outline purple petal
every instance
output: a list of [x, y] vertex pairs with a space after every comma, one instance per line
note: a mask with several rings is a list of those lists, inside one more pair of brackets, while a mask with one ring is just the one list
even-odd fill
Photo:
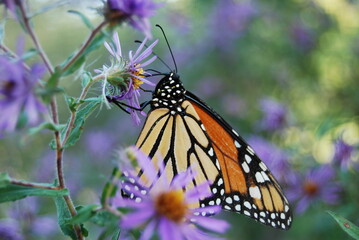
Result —
[[210, 190], [210, 186], [209, 182], [205, 182], [191, 189], [186, 192], [186, 199], [187, 203], [191, 203], [196, 202], [200, 199], [201, 199], [212, 196], [212, 192]]
[[296, 212], [299, 213], [303, 213], [308, 207], [310, 202], [310, 198], [306, 196], [303, 196], [298, 202], [296, 208]]
[[210, 217], [197, 216], [193, 216], [192, 219], [196, 220], [194, 221], [193, 222], [202, 227], [217, 233], [223, 233], [227, 231], [227, 230], [230, 226], [227, 222], [223, 220], [217, 219]]
[[138, 162], [141, 169], [143, 169], [144, 173], [150, 182], [156, 182], [158, 178], [157, 174], [157, 170], [155, 169], [154, 165], [150, 159], [144, 153], [138, 149], [134, 149], [134, 150], [136, 154], [136, 158]]
[[128, 213], [127, 215], [122, 218], [120, 223], [121, 227], [128, 229], [137, 227], [141, 225], [154, 216], [155, 212], [153, 208], [143, 208], [145, 209], [141, 209], [141, 211], [137, 211], [132, 213]]
[[186, 172], [182, 172], [176, 175], [173, 179], [171, 185], [175, 189], [179, 189], [183, 188], [188, 185], [188, 183], [192, 181], [194, 178], [194, 177], [189, 170], [184, 171]]
[[163, 217], [163, 218], [160, 219], [159, 226], [159, 233], [162, 240], [183, 240], [183, 237], [180, 231], [179, 230], [178, 226], [176, 226], [176, 224], [169, 220]]
[[192, 212], [207, 213], [211, 213], [215, 214], [220, 212], [222, 210], [221, 206], [217, 205], [213, 206], [210, 206], [202, 207], [194, 209], [192, 209]]
[[152, 236], [154, 232], [154, 230], [157, 224], [156, 221], [153, 220], [149, 222], [142, 233], [140, 239], [138, 240], [147, 240], [151, 239]]

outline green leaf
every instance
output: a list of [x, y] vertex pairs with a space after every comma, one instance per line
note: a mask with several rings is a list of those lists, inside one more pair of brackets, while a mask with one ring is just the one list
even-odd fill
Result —
[[116, 225], [117, 227], [118, 221], [118, 217], [111, 213], [107, 211], [99, 211], [101, 212], [97, 212], [97, 214], [91, 218], [91, 222], [92, 222], [98, 225], [103, 227], [105, 226], [109, 226]]
[[[40, 196], [57, 197], [61, 196], [68, 195], [68, 190], [66, 189], [58, 190], [42, 188], [28, 186], [24, 186], [13, 184], [12, 185], [11, 180], [7, 174], [1, 174], [0, 183], [0, 203], [11, 201], [15, 201], [30, 196]], [[34, 183], [22, 181], [25, 183], [38, 185], [46, 187], [52, 187], [55, 185], [50, 184]]]
[[33, 57], [34, 56], [38, 54], [38, 51], [36, 49], [32, 48], [33, 49], [30, 49], [24, 53], [21, 57], [22, 60], [24, 61], [28, 60], [28, 59]]
[[0, 21], [0, 44], [3, 44], [3, 40], [5, 35], [5, 20], [1, 20], [3, 21]]
[[70, 211], [69, 211], [66, 203], [63, 197], [58, 197], [54, 199], [57, 211], [58, 221], [58, 223], [63, 233], [67, 236], [71, 237], [71, 239], [75, 240], [77, 239], [75, 230], [73, 225], [69, 223], [69, 221], [72, 217]]
[[101, 204], [104, 206], [109, 198], [114, 197], [116, 193], [118, 186], [117, 188], [117, 184], [115, 184], [120, 177], [121, 177], [122, 173], [118, 168], [114, 168], [112, 172], [110, 181], [107, 182], [104, 187], [102, 192], [101, 199]]
[[92, 29], [90, 30], [94, 29], [94, 27], [91, 22], [85, 15], [78, 11], [72, 10], [67, 11], [72, 14], [78, 15], [86, 26], [90, 29]]
[[51, 10], [56, 9], [63, 5], [68, 4], [66, 1], [60, 0], [55, 2], [51, 2], [51, 3], [46, 5], [35, 12], [31, 13], [30, 12], [28, 18], [33, 18], [38, 15], [42, 14]]
[[[89, 116], [97, 107], [101, 102], [102, 100], [99, 98], [93, 98], [92, 100], [88, 101], [84, 100], [83, 102], [88, 102], [85, 106], [78, 111], [75, 118], [73, 128], [71, 131], [67, 140], [63, 147], [64, 148], [66, 148], [74, 145], [79, 139], [82, 133], [85, 121]], [[63, 128], [60, 134], [61, 141], [63, 141], [66, 132], [69, 126], [70, 118], [67, 123], [65, 128]], [[56, 149], [56, 143], [54, 139], [50, 142], [50, 145], [51, 149]]]
[[31, 135], [35, 134], [41, 131], [42, 130], [47, 129], [53, 131], [60, 131], [67, 125], [63, 124], [59, 124], [57, 125], [50, 122], [43, 122], [45, 123], [41, 123], [39, 126], [33, 127], [28, 130], [28, 134]]
[[91, 204], [91, 205], [77, 207], [77, 214], [71, 219], [69, 221], [70, 224], [80, 224], [85, 222], [95, 215], [96, 213], [95, 209], [99, 207], [99, 206], [95, 204]]
[[77, 99], [73, 97], [65, 95], [65, 98], [68, 105], [69, 109], [71, 112], [75, 112], [78, 106], [77, 101]]
[[6, 186], [10, 183], [11, 179], [7, 173], [0, 173], [0, 188], [2, 188]]
[[120, 239], [120, 235], [121, 231], [120, 229], [117, 229], [114, 233], [111, 239], [112, 240], [119, 240]]
[[45, 103], [49, 103], [51, 99], [52, 95], [53, 95], [61, 91], [62, 91], [58, 86], [59, 81], [62, 75], [61, 69], [58, 67], [56, 67], [54, 72], [50, 77], [48, 81], [47, 81], [45, 85], [45, 89], [43, 91], [39, 91], [39, 94], [42, 96], [43, 100]]
[[[102, 46], [103, 43], [106, 37], [105, 33], [100, 32], [91, 42], [86, 48], [77, 58], [66, 70], [63, 74], [68, 75], [76, 71], [84, 64], [86, 56], [91, 52]], [[72, 53], [60, 66], [63, 69], [72, 59], [77, 53], [78, 49], [77, 51]]]
[[106, 35], [104, 32], [100, 32], [91, 42], [88, 46], [84, 51], [82, 54], [82, 55], [86, 55], [93, 51], [97, 49], [101, 46], [103, 45], [103, 43], [107, 36]]
[[91, 74], [88, 72], [84, 72], [82, 75], [82, 79], [81, 84], [83, 88], [84, 88], [93, 80]]
[[[76, 59], [76, 61], [71, 64], [66, 70], [66, 71], [63, 72], [62, 76], [67, 76], [75, 72], [82, 67], [85, 63], [86, 59], [85, 55], [82, 55], [82, 56]], [[70, 58], [65, 61], [65, 62], [69, 61], [72, 57], [72, 55]], [[63, 67], [66, 65], [61, 66]]]
[[316, 130], [316, 133], [318, 137], [322, 137], [328, 133], [328, 132], [333, 130], [336, 127], [344, 122], [342, 119], [330, 118], [329, 118], [320, 123], [320, 124]]
[[94, 110], [96, 109], [100, 102], [98, 101], [94, 101], [87, 104], [77, 112], [74, 123], [74, 126], [70, 133], [68, 138], [65, 144], [64, 143], [64, 148], [66, 148], [70, 146], [73, 146], [79, 139], [82, 133], [85, 121]]
[[355, 239], [359, 240], [359, 227], [353, 224], [353, 223], [346, 219], [331, 211], [327, 211], [337, 222], [342, 229], [349, 235]]

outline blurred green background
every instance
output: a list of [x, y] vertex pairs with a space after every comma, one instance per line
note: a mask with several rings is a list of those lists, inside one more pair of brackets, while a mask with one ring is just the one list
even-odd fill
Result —
[[[350, 239], [325, 211], [331, 210], [343, 215], [355, 223], [359, 224], [358, 195], [358, 154], [356, 150], [359, 143], [359, 2], [354, 0], [328, 0], [248, 1], [168, 0], [151, 20], [153, 27], [157, 22], [164, 28], [174, 53], [182, 80], [186, 88], [204, 100], [226, 119], [244, 138], [260, 136], [287, 153], [290, 167], [294, 172], [305, 173], [310, 167], [332, 162], [335, 151], [335, 140], [341, 138], [354, 149], [350, 157], [350, 167], [346, 172], [336, 168], [336, 181], [341, 184], [342, 190], [339, 203], [333, 205], [323, 204], [320, 200], [312, 203], [306, 211], [298, 214], [294, 212], [293, 227], [288, 231], [274, 230], [245, 217], [232, 213], [221, 214], [233, 225], [226, 238], [242, 240], [270, 239]], [[114, 107], [109, 110], [104, 107], [92, 115], [86, 123], [83, 136], [77, 145], [66, 150], [64, 156], [66, 182], [76, 205], [98, 203], [101, 191], [116, 162], [116, 151], [134, 143], [141, 129], [133, 124], [129, 115]], [[96, 26], [102, 19], [96, 9], [102, 6], [101, 1], [78, 1], [40, 14], [33, 19], [34, 28], [53, 65], [59, 64], [78, 48], [90, 32], [77, 16], [69, 13], [68, 9], [76, 9], [87, 15]], [[15, 178], [41, 182], [52, 182], [54, 178], [55, 158], [48, 144], [52, 137], [50, 131], [29, 137], [25, 130], [21, 130], [0, 140], [0, 171], [5, 171]], [[35, 216], [52, 217], [56, 211], [52, 199], [33, 198], [0, 205], [0, 218], [18, 217], [25, 239], [63, 239], [55, 222], [45, 221], [54, 228], [45, 235], [32, 230]], [[265, 112], [261, 107], [262, 99], [273, 99], [286, 109], [285, 122], [280, 129], [267, 129], [261, 125]], [[123, 24], [118, 30], [123, 50], [137, 49], [136, 39], [142, 40], [144, 35]], [[109, 62], [106, 48], [102, 47], [91, 54], [84, 69], [91, 72]], [[23, 33], [16, 20], [9, 20], [6, 24], [5, 44], [14, 50], [16, 38]], [[151, 33], [160, 40], [154, 51], [170, 65], [174, 66], [161, 32], [155, 26]], [[78, 96], [81, 88], [80, 80], [74, 74], [59, 83], [72, 96]], [[59, 94], [60, 120], [65, 123], [69, 115], [64, 99]], [[30, 3], [34, 12], [52, 1], [35, 0]], [[90, 224], [90, 239], [96, 239], [102, 229]], [[152, 68], [165, 72], [169, 70], [157, 60]], [[98, 96], [101, 90], [99, 85], [91, 90], [90, 96]], [[144, 92], [142, 99], [147, 100], [152, 97]], [[33, 47], [27, 40], [27, 48]]]

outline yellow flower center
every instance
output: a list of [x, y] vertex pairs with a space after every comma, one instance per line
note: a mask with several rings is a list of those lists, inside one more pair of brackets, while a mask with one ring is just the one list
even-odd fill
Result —
[[184, 194], [182, 190], [176, 190], [174, 191], [164, 192], [158, 195], [155, 201], [155, 207], [158, 214], [164, 216], [169, 219], [177, 223], [183, 221], [188, 209], [188, 207], [184, 200]]
[[[140, 79], [136, 77], [132, 77], [133, 85], [134, 88], [136, 89], [140, 88], [140, 87], [144, 82], [140, 80]], [[134, 75], [140, 77], [145, 77], [143, 68], [137, 68], [136, 71], [133, 72]]]

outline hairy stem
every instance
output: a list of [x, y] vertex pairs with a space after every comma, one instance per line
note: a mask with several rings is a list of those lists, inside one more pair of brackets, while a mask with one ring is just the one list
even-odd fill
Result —
[[52, 75], [53, 71], [53, 68], [51, 63], [49, 59], [43, 49], [39, 41], [30, 24], [30, 20], [27, 15], [26, 12], [25, 8], [24, 3], [23, 1], [19, 1], [19, 6], [24, 23], [27, 30], [39, 54], [39, 55], [43, 61], [46, 66], [48, 70]]
[[61, 188], [57, 187], [49, 186], [45, 186], [43, 185], [30, 183], [17, 180], [11, 180], [10, 183], [16, 185], [28, 187], [37, 188], [53, 190], [58, 190]]
[[[62, 141], [62, 145], [64, 146], [65, 145], [68, 138], [74, 126], [74, 122], [77, 114], [77, 111], [72, 111], [71, 114], [69, 124], [67, 130], [66, 128], [65, 136]], [[92, 86], [93, 82], [92, 80], [89, 84], [88, 83], [84, 89], [83, 87], [83, 89], [80, 96], [77, 101], [77, 103], [78, 105], [80, 101], [84, 100], [87, 94], [90, 87]]]
[[[27, 30], [38, 52], [46, 67], [50, 74], [54, 73], [52, 64], [43, 49], [37, 37], [30, 24], [30, 20], [27, 16], [25, 8], [23, 1], [19, 1], [19, 6], [20, 10], [24, 23], [25, 27]], [[62, 166], [63, 148], [61, 142], [60, 135], [60, 131], [54, 131], [54, 133], [56, 144], [56, 159], [57, 173], [57, 177], [59, 181], [58, 189], [64, 189], [65, 185]], [[57, 102], [55, 96], [52, 96], [50, 104], [50, 109], [52, 117], [53, 122], [55, 125], [59, 124]], [[72, 216], [76, 216], [76, 211], [71, 199], [69, 195], [65, 196], [64, 195], [64, 199]], [[74, 229], [77, 235], [77, 239], [82, 240], [84, 239], [82, 233], [81, 229], [79, 225], [74, 225]]]

